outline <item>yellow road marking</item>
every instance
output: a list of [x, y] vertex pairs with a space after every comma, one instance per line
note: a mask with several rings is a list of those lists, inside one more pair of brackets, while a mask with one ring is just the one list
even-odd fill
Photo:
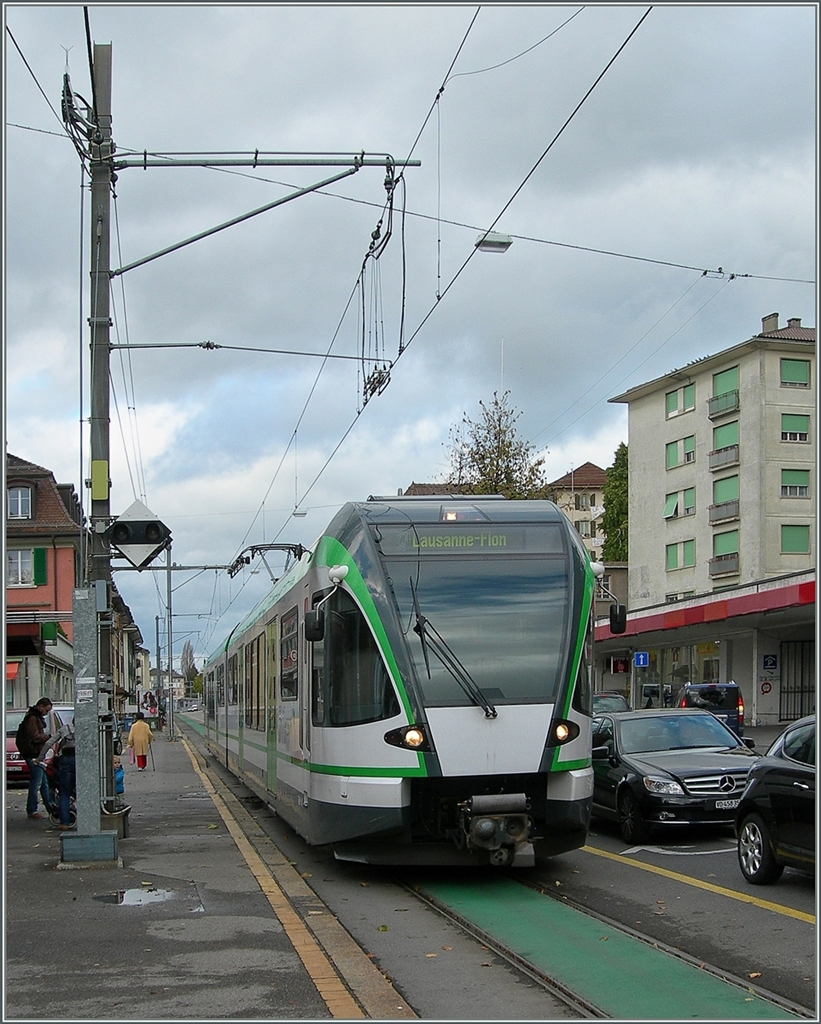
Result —
[[728, 889], [667, 869], [587, 845], [581, 848], [585, 852], [631, 866], [699, 888], [722, 895], [740, 902], [751, 904], [773, 912], [812, 924], [816, 922], [816, 916], [743, 893]]
[[342, 983], [333, 967], [281, 890], [206, 775], [200, 769], [188, 743], [183, 739], [183, 744], [195, 771], [202, 781], [224, 823], [263, 892], [333, 1017], [346, 1019], [363, 1018], [365, 1014]]

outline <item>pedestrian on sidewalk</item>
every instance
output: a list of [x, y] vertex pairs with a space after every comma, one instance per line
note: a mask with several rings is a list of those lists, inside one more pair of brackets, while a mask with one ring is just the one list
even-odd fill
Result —
[[143, 713], [137, 712], [134, 723], [129, 731], [128, 746], [133, 749], [137, 761], [138, 771], [146, 770], [148, 753], [150, 745], [153, 741], [153, 735]]
[[50, 802], [50, 791], [44, 768], [37, 763], [39, 752], [48, 739], [45, 717], [52, 708], [52, 701], [46, 697], [41, 697], [34, 706], [30, 707], [17, 730], [16, 741], [18, 751], [25, 761], [29, 770], [29, 784], [26, 807], [28, 819], [40, 819], [45, 816], [37, 811], [40, 795], [47, 809]]
[[64, 724], [58, 732], [46, 742], [39, 754], [38, 761], [44, 769], [47, 752], [53, 748], [57, 767], [59, 822], [58, 829], [64, 831], [73, 827], [71, 823], [71, 800], [76, 797], [76, 739], [73, 719]]

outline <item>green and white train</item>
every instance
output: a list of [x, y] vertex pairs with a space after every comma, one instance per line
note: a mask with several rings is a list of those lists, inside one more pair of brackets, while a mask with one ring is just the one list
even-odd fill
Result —
[[594, 570], [574, 527], [553, 503], [478, 496], [374, 498], [342, 506], [323, 533], [209, 659], [204, 669], [207, 746], [310, 844], [330, 844], [337, 858], [377, 864], [482, 864], [530, 866], [536, 859], [582, 846], [586, 839], [592, 803], [591, 700]]

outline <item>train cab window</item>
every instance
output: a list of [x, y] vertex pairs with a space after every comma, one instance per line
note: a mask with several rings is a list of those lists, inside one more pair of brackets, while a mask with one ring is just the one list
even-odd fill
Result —
[[347, 726], [391, 718], [399, 713], [398, 701], [378, 647], [362, 612], [348, 593], [340, 589], [324, 604], [325, 624], [324, 639], [313, 644], [313, 673], [312, 716], [314, 724], [330, 726]]
[[284, 701], [297, 699], [298, 693], [298, 657], [297, 608], [282, 617], [280, 648], [280, 698]]
[[573, 708], [589, 716], [592, 712], [592, 690], [590, 670], [593, 663], [593, 620], [591, 615], [586, 633], [578, 672], [576, 685], [573, 696]]

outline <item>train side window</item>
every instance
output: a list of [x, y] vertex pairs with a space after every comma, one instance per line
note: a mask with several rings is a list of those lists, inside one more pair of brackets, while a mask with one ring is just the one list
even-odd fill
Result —
[[280, 653], [280, 698], [285, 701], [297, 699], [298, 691], [298, 612], [295, 608], [282, 617], [281, 628]]
[[[325, 725], [327, 692], [327, 681], [325, 667], [325, 660], [326, 656], [325, 647], [326, 640], [324, 634], [321, 640], [313, 641], [308, 645], [311, 664], [311, 697], [312, 725], [320, 726]], [[331, 591], [325, 590], [314, 594], [312, 598], [312, 607], [316, 607]]]

